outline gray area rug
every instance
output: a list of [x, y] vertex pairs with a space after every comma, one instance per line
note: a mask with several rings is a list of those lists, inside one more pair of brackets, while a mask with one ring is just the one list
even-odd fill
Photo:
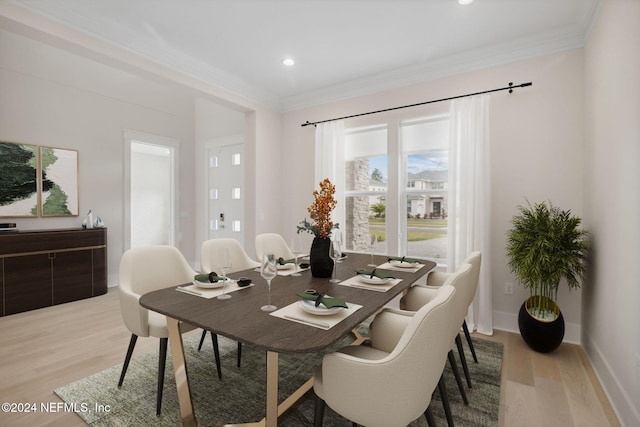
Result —
[[[76, 413], [90, 426], [180, 426], [179, 410], [170, 352], [168, 356], [161, 417], [155, 415], [158, 352], [156, 351], [135, 358], [131, 362], [122, 388], [118, 389], [117, 385], [122, 365], [118, 365], [54, 390], [64, 402], [77, 408]], [[196, 351], [200, 335], [185, 337], [185, 351], [195, 412], [200, 424], [205, 425], [252, 422], [264, 418], [266, 357], [265, 352], [243, 345], [242, 368], [236, 368], [236, 343], [223, 337], [219, 337], [222, 367], [222, 379], [218, 380], [210, 337], [206, 340], [201, 352]], [[464, 405], [448, 364], [445, 373], [448, 394], [456, 426], [497, 426], [498, 420], [502, 355], [502, 344], [474, 338], [474, 344], [479, 360], [478, 364], [474, 363], [465, 343], [473, 387], [467, 390], [470, 406]], [[298, 355], [280, 355], [280, 402], [311, 377], [315, 366], [320, 363], [323, 353]], [[312, 391], [295, 406], [279, 419], [279, 426], [289, 427], [312, 426], [315, 396]], [[323, 426], [351, 426], [351, 422], [336, 414], [327, 406]], [[430, 403], [439, 426], [447, 425], [437, 388]], [[422, 417], [412, 423], [411, 427], [426, 426], [426, 420]], [[329, 351], [348, 344], [351, 340], [346, 338]]]

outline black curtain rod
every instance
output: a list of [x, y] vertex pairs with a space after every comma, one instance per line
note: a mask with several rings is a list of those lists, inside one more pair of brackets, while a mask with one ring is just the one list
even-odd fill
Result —
[[477, 95], [507, 90], [512, 94], [513, 89], [532, 86], [532, 82], [523, 83], [515, 86], [510, 81], [509, 86], [495, 89], [478, 92], [469, 94], [456, 96], [434, 100], [418, 103], [403, 106], [395, 107], [374, 111], [356, 114], [337, 118], [313, 122], [308, 121], [300, 125], [303, 127], [311, 125], [315, 126], [318, 124], [332, 121], [345, 119], [390, 111], [418, 106], [461, 98]]

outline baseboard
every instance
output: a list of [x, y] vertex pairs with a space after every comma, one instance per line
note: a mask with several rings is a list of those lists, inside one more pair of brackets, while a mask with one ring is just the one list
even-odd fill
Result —
[[[493, 311], [493, 328], [510, 332], [519, 333], [518, 320], [517, 314], [505, 312]], [[565, 322], [565, 333], [563, 341], [564, 342], [581, 345], [581, 325], [574, 323]]]
[[588, 334], [585, 334], [583, 347], [593, 369], [593, 370], [622, 426], [640, 426], [640, 410], [628, 394], [621, 385], [617, 377], [615, 372], [602, 353], [597, 345]]

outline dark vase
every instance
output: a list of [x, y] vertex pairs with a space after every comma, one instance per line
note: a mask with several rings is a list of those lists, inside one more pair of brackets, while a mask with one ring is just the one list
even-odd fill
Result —
[[310, 253], [310, 268], [313, 277], [324, 278], [328, 278], [332, 276], [334, 264], [333, 260], [329, 257], [330, 242], [330, 238], [323, 238], [315, 237], [312, 243]]
[[518, 322], [521, 335], [530, 348], [538, 352], [544, 353], [548, 353], [556, 349], [562, 342], [565, 330], [565, 326], [562, 313], [554, 302], [550, 301], [554, 308], [558, 316], [554, 321], [542, 321], [534, 317], [528, 312], [527, 307], [536, 306], [538, 298], [544, 298], [546, 297], [534, 296], [527, 299], [521, 306], [518, 317]]

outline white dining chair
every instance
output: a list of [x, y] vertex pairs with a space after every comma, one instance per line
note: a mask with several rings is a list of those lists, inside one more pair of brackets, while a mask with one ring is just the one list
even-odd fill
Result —
[[451, 286], [443, 286], [433, 300], [416, 312], [386, 308], [375, 317], [370, 328], [370, 345], [349, 346], [324, 356], [321, 365], [315, 369], [314, 390], [317, 396], [314, 426], [321, 427], [325, 405], [356, 424], [373, 427], [386, 427], [405, 426], [424, 414], [430, 426], [434, 425], [430, 407], [431, 396], [437, 386], [442, 385], [442, 374], [449, 347], [454, 310], [450, 310], [456, 290]]
[[232, 238], [218, 238], [208, 240], [202, 243], [200, 256], [201, 268], [201, 272], [209, 272], [216, 271], [217, 267], [216, 262], [216, 258], [221, 248], [228, 248], [230, 254], [232, 266], [227, 273], [234, 273], [240, 271], [259, 267], [260, 263], [252, 259], [246, 252], [240, 242]]
[[[159, 313], [147, 310], [139, 304], [139, 300], [142, 295], [152, 291], [191, 282], [196, 274], [178, 249], [170, 246], [150, 246], [130, 249], [125, 252], [121, 259], [119, 270], [119, 297], [123, 321], [132, 334], [118, 384], [119, 389], [122, 386], [136, 342], [138, 337], [155, 337], [160, 339], [160, 350], [159, 355], [156, 414], [160, 416], [161, 410], [168, 339], [168, 330], [165, 316]], [[191, 325], [182, 323], [180, 329], [183, 334], [196, 328]], [[216, 365], [219, 370], [219, 356], [216, 351]]]
[[256, 259], [261, 261], [264, 254], [271, 253], [275, 255], [276, 259], [280, 258], [280, 257], [286, 260], [293, 259], [295, 256], [282, 236], [276, 233], [264, 233], [256, 235], [255, 239], [255, 243]]
[[[433, 294], [433, 289], [444, 284], [451, 274], [444, 272], [432, 272], [428, 274], [426, 285], [419, 285], [413, 286], [401, 300], [400, 305], [403, 308], [409, 310], [415, 310], [429, 301]], [[471, 280], [470, 287], [465, 291], [466, 309], [472, 303], [475, 296], [478, 284], [482, 256], [480, 251], [473, 251], [460, 265], [471, 264]], [[457, 336], [456, 344], [464, 372], [468, 387], [472, 387], [472, 385], [467, 363], [462, 346], [462, 340]], [[475, 363], [478, 363], [477, 355], [473, 343], [465, 318], [462, 319], [462, 328], [473, 358]]]
[[[468, 306], [472, 303], [475, 296], [478, 284], [482, 257], [481, 252], [477, 251], [473, 251], [465, 260], [462, 261], [461, 265], [466, 264], [470, 264], [472, 267], [472, 290], [468, 295]], [[426, 288], [441, 286], [446, 280], [450, 274], [446, 272], [430, 272], [427, 277]], [[465, 318], [462, 325], [463, 331], [475, 363], [479, 363], [477, 357], [471, 336]], [[412, 298], [419, 298], [423, 301], [428, 300], [428, 291], [425, 297], [420, 298], [418, 296], [421, 291], [419, 287], [416, 287], [416, 295]]]
[[[224, 274], [228, 274], [259, 267], [260, 263], [253, 260], [246, 252], [240, 242], [232, 238], [217, 238], [204, 241], [201, 246], [200, 257], [200, 271], [203, 273], [215, 272], [218, 268], [217, 256], [223, 248], [228, 249], [231, 260], [231, 267]], [[242, 345], [239, 341], [237, 347], [237, 367], [241, 366], [241, 357]], [[203, 331], [198, 347], [199, 352], [206, 337], [206, 330]], [[217, 340], [216, 335], [211, 332], [212, 340], [217, 348]], [[218, 368], [218, 374], [221, 379], [221, 370]]]
[[[400, 308], [404, 310], [413, 311], [418, 311], [427, 304], [428, 304], [438, 296], [441, 288], [445, 286], [453, 286], [456, 290], [455, 297], [451, 307], [453, 321], [450, 330], [450, 344], [447, 356], [462, 398], [465, 405], [468, 405], [468, 399], [458, 371], [457, 364], [452, 349], [454, 344], [458, 349], [467, 379], [468, 386], [471, 387], [471, 384], [466, 363], [466, 359], [462, 350], [459, 329], [468, 308], [468, 295], [472, 290], [473, 273], [471, 264], [462, 264], [454, 273], [448, 274], [443, 285], [435, 287], [423, 287], [416, 293], [417, 286], [410, 288], [400, 301]], [[449, 426], [453, 425], [450, 409], [443, 398], [444, 407]]]

